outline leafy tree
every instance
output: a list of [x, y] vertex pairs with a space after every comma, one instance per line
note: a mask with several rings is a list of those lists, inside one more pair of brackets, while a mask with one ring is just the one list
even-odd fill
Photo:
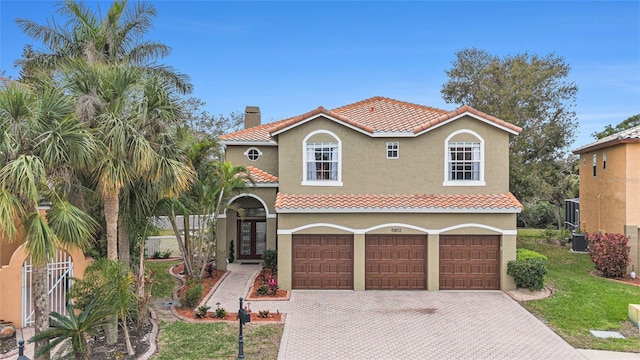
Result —
[[531, 55], [527, 53], [501, 58], [479, 49], [469, 48], [456, 52], [456, 58], [451, 69], [447, 70], [448, 80], [441, 89], [444, 100], [449, 103], [466, 104], [523, 128], [521, 134], [512, 138], [510, 142], [510, 189], [522, 202], [540, 198], [549, 199], [551, 195], [549, 191], [561, 180], [562, 175], [555, 160], [564, 158], [570, 145], [577, 126], [576, 114], [572, 109], [575, 105], [577, 90], [576, 84], [567, 79], [570, 68], [561, 57], [551, 54], [545, 56]]
[[600, 132], [595, 132], [591, 134], [596, 140], [598, 140], [613, 134], [632, 128], [636, 126], [640, 126], [640, 114], [635, 114], [637, 115], [632, 116], [621, 122], [614, 127], [613, 128], [610, 124], [606, 125], [604, 130]]
[[[63, 244], [73, 244], [85, 249], [98, 226], [90, 216], [71, 204], [68, 199], [70, 188], [69, 178], [76, 170], [88, 166], [96, 150], [96, 145], [88, 130], [73, 115], [73, 104], [70, 98], [53, 87], [33, 88], [11, 81], [7, 86], [0, 88], [0, 229], [5, 238], [13, 238], [17, 233], [18, 223], [24, 228], [24, 239], [27, 251], [33, 262], [33, 285], [36, 335], [49, 328], [49, 305], [47, 283], [47, 261]], [[37, 353], [47, 345], [47, 339], [35, 342], [35, 349]], [[38, 206], [43, 202], [50, 203], [50, 207], [46, 212]], [[49, 359], [48, 353], [44, 353], [38, 359]]]
[[233, 112], [226, 116], [219, 114], [217, 117], [202, 109], [207, 104], [200, 99], [194, 97], [190, 97], [182, 101], [181, 105], [184, 111], [184, 115], [186, 124], [191, 130], [194, 136], [200, 140], [206, 137], [215, 138], [221, 135], [239, 130], [242, 126], [244, 122], [244, 114], [240, 112]]

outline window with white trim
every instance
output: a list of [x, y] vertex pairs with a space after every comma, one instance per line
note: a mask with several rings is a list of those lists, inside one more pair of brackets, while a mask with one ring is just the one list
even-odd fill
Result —
[[399, 143], [397, 142], [387, 142], [387, 159], [398, 159], [399, 157]]
[[485, 147], [484, 140], [477, 132], [467, 129], [460, 129], [450, 134], [444, 141], [444, 156], [443, 160], [444, 178], [443, 186], [485, 186], [485, 166], [484, 151]]
[[448, 159], [449, 169], [448, 180], [451, 181], [480, 181], [481, 154], [480, 147], [480, 142], [450, 142], [448, 146]]
[[327, 180], [332, 181], [338, 181], [339, 161], [338, 144], [334, 142], [308, 142], [306, 145], [306, 181], [323, 181]]
[[607, 160], [607, 156], [606, 151], [602, 153], [603, 157], [603, 169], [606, 169]]
[[593, 154], [592, 159], [593, 177], [597, 176], [597, 154]]
[[244, 152], [244, 154], [249, 160], [254, 161], [258, 160], [262, 153], [260, 150], [254, 147], [251, 147]]

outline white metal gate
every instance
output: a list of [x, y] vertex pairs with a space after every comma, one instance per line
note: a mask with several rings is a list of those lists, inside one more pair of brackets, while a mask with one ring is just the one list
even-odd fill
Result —
[[[47, 266], [48, 273], [47, 282], [50, 310], [67, 316], [66, 305], [66, 299], [67, 293], [70, 289], [73, 273], [73, 263], [72, 258], [65, 250], [58, 250], [54, 258], [50, 260]], [[32, 281], [32, 274], [33, 266], [30, 258], [23, 263], [22, 280], [22, 327], [28, 327], [34, 325], [35, 318], [34, 314]]]

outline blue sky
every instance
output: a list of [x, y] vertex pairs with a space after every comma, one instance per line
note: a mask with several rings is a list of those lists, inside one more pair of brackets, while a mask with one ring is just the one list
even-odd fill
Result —
[[[216, 114], [244, 111], [246, 105], [260, 106], [264, 123], [304, 113], [317, 107], [333, 108], [375, 96], [383, 96], [449, 110], [455, 109], [458, 105], [444, 103], [440, 90], [457, 51], [469, 47], [476, 47], [500, 56], [527, 52], [544, 56], [552, 52], [563, 57], [572, 68], [569, 78], [579, 86], [576, 110], [579, 120], [579, 129], [572, 148], [594, 141], [589, 134], [640, 112], [640, 2], [547, 1], [453, 2], [419, 1], [409, 2], [284, 2], [154, 1], [157, 11], [154, 30], [145, 38], [166, 43], [174, 50], [163, 62], [190, 76], [195, 87], [193, 95], [205, 101], [209, 112]], [[0, 0], [0, 70], [15, 78], [19, 72], [12, 64], [21, 54], [24, 44], [34, 42], [21, 33], [15, 22], [15, 18], [25, 18], [44, 23], [53, 16], [55, 1], [10, 1]], [[109, 2], [100, 2], [103, 9], [108, 8]]]

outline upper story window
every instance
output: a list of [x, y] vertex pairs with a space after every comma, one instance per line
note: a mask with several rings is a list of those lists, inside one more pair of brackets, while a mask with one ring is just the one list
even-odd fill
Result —
[[475, 132], [468, 130], [460, 130], [451, 134], [445, 141], [445, 177], [444, 186], [484, 186], [484, 140]]
[[597, 154], [593, 154], [592, 159], [593, 174], [594, 178], [596, 176], [597, 168]]
[[387, 159], [398, 159], [399, 157], [399, 143], [397, 142], [387, 142]]
[[606, 169], [607, 161], [607, 156], [606, 152], [603, 152], [603, 169]]
[[[335, 134], [322, 130], [318, 130], [308, 135], [303, 142], [304, 149], [303, 172], [303, 180], [302, 185], [329, 186], [341, 186], [341, 143]], [[334, 141], [326, 141], [328, 140], [336, 140]]]
[[258, 160], [262, 154], [262, 152], [258, 149], [254, 147], [248, 149], [244, 152], [244, 154], [249, 160], [254, 161]]

